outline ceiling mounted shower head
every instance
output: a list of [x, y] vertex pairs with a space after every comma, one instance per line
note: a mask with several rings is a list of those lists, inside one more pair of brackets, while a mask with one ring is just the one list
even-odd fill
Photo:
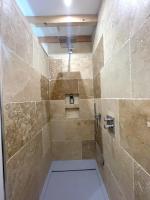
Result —
[[73, 53], [73, 49], [69, 49], [68, 53], [71, 54]]

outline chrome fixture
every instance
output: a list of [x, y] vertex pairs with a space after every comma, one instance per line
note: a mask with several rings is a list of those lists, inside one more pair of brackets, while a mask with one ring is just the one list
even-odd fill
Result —
[[71, 66], [71, 56], [73, 52], [73, 50], [72, 49], [68, 49], [69, 58], [68, 63], [68, 72], [72, 71], [71, 70], [70, 68]]
[[109, 130], [109, 131], [114, 133], [115, 129], [115, 118], [114, 118], [111, 116], [107, 115], [104, 119], [104, 120], [106, 123], [104, 126], [105, 129]]
[[74, 97], [75, 96], [71, 95], [70, 96], [69, 100], [70, 98], [70, 104], [74, 104], [74, 100], [75, 102]]
[[99, 113], [97, 113], [96, 108], [96, 103], [94, 103], [95, 119], [95, 124], [96, 128], [95, 126], [96, 130], [99, 128], [100, 128], [101, 114]]
[[99, 113], [95, 115], [96, 125], [97, 128], [100, 128], [101, 115], [100, 113]]

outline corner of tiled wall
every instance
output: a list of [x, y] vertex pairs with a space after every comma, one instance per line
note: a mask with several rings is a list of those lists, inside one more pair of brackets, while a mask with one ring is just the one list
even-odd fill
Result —
[[[92, 65], [92, 58], [91, 53], [87, 53], [79, 54], [73, 53], [71, 60], [71, 69], [70, 73], [66, 67], [68, 64], [68, 54], [56, 55], [50, 58], [50, 70], [51, 78], [49, 91], [51, 102], [50, 104], [51, 122], [52, 144], [53, 160], [70, 160], [91, 159], [95, 157], [95, 149], [94, 126], [94, 111], [93, 88]], [[67, 118], [66, 113], [66, 102], [65, 95], [73, 94], [78, 96], [79, 100], [78, 105], [78, 117], [74, 116], [72, 112], [70, 115], [70, 118]]]

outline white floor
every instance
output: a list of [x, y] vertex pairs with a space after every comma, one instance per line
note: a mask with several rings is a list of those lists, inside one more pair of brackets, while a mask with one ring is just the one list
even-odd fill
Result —
[[93, 160], [86, 160], [82, 161], [57, 161], [53, 162], [53, 163], [46, 181], [40, 200], [108, 200], [108, 198], [101, 176], [98, 174], [96, 162]]

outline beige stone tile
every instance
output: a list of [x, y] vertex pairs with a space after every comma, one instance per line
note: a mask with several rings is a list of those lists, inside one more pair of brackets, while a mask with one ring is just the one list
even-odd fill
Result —
[[150, 175], [148, 174], [135, 162], [134, 167], [134, 177], [135, 193], [135, 200], [149, 200], [150, 196]]
[[133, 182], [133, 161], [132, 159], [117, 143], [114, 138], [106, 132], [103, 131], [103, 152], [105, 164], [110, 168], [113, 174], [113, 175], [117, 181], [120, 188], [121, 188], [122, 192], [126, 198], [128, 200], [134, 199]]
[[132, 10], [133, 16], [132, 14], [131, 29], [131, 36], [132, 36], [137, 33], [145, 21], [148, 17], [150, 13], [150, 1], [148, 0], [144, 0], [146, 1], [136, 1], [130, 2], [131, 8], [132, 6]]
[[105, 167], [103, 171], [104, 171], [104, 180], [107, 190], [110, 200], [126, 200], [126, 199], [121, 190], [117, 182], [110, 169], [106, 166]]
[[129, 51], [129, 43], [128, 43], [110, 60], [109, 61], [109, 62], [105, 64], [105, 66], [101, 71], [101, 92], [102, 98], [127, 98], [131, 97], [131, 91], [130, 72]]
[[[106, 27], [111, 19], [112, 11], [114, 8], [114, 1], [108, 1], [110, 0], [103, 2], [102, 7], [101, 5], [101, 10], [100, 10], [98, 18], [97, 29], [95, 35], [93, 47], [94, 47], [93, 49], [95, 50], [102, 36], [104, 31], [105, 31]], [[106, 32], [108, 33], [107, 36], [108, 36], [110, 32]]]
[[42, 100], [49, 100], [49, 81], [46, 77], [42, 75], [41, 78], [40, 85], [41, 83], [41, 96]]
[[96, 131], [95, 136], [95, 140], [97, 143], [97, 144], [101, 150], [102, 151], [103, 151], [103, 147], [102, 138], [102, 131], [101, 127], [97, 127], [95, 133]]
[[64, 100], [65, 98], [65, 96], [62, 84], [63, 84], [63, 81], [61, 80], [56, 80], [54, 81], [50, 81], [50, 88], [49, 86], [50, 91], [49, 92], [50, 96], [50, 100]]
[[80, 117], [82, 119], [89, 119], [94, 120], [94, 100], [92, 99], [80, 99], [79, 102], [79, 109], [80, 107], [79, 111]]
[[[33, 49], [32, 36], [30, 26], [28, 25], [27, 24], [26, 20], [21, 13], [17, 7], [15, 1], [8, 0], [4, 0], [3, 2], [3, 6], [2, 25], [2, 33], [3, 41], [7, 47], [8, 46], [11, 50], [14, 50], [18, 56], [19, 56], [27, 63], [31, 65], [32, 61]], [[24, 34], [20, 34], [20, 31], [21, 29]]]
[[81, 142], [77, 142], [65, 141], [63, 142], [52, 142], [52, 148], [53, 160], [78, 160], [82, 159], [82, 144]]
[[61, 100], [65, 99], [65, 95], [70, 94], [78, 94], [78, 80], [54, 80], [56, 81], [51, 81], [50, 84], [50, 99], [53, 100]]
[[39, 168], [41, 161], [42, 163], [41, 157], [42, 159], [42, 147], [41, 140], [42, 142], [41, 134], [39, 134], [23, 148], [12, 158], [7, 162], [7, 184], [8, 198], [11, 200], [24, 200], [28, 199], [29, 200], [38, 199], [42, 188], [39, 187], [39, 178], [40, 168]]
[[[120, 188], [121, 188], [122, 192], [126, 198], [127, 199], [132, 200], [130, 199], [134, 199], [133, 192], [133, 161], [129, 155], [120, 147], [119, 122], [119, 109], [118, 100], [110, 99], [103, 99], [101, 100], [102, 106], [102, 117], [103, 115], [102, 122], [102, 133], [103, 147], [103, 151], [104, 159], [106, 164], [111, 170], [118, 183]], [[115, 134], [109, 132], [108, 130], [104, 129], [104, 125], [105, 123], [103, 118], [107, 115], [109, 115], [115, 118]]]
[[[112, 58], [117, 51], [126, 43], [130, 36], [131, 22], [133, 11], [132, 12], [133, 6], [132, 8], [133, 1], [127, 0], [128, 1], [116, 0], [114, 2], [113, 0], [111, 7], [109, 11], [108, 21], [105, 21], [104, 27], [105, 25], [104, 36], [104, 52], [105, 62], [106, 62], [111, 58]], [[103, 9], [107, 9], [106, 7]], [[103, 19], [106, 20], [108, 19]]]
[[94, 140], [92, 141], [82, 141], [82, 159], [95, 159], [96, 145], [95, 141]]
[[100, 75], [101, 77], [100, 73], [98, 73], [93, 80], [94, 94], [94, 98], [101, 98], [101, 80]]
[[50, 152], [51, 152], [51, 146], [52, 148], [51, 142], [52, 144], [52, 139], [50, 129], [50, 123], [46, 123], [44, 127], [42, 127], [42, 144], [43, 156], [44, 156]]
[[[81, 54], [73, 54], [71, 58], [71, 72], [80, 72], [80, 75], [81, 79], [92, 79], [93, 77], [93, 68], [92, 57], [92, 53], [85, 53]], [[67, 59], [68, 61], [68, 56]]]
[[149, 155], [150, 151], [150, 144], [149, 127], [148, 127], [150, 116], [150, 101], [148, 100], [120, 100], [119, 105], [120, 130], [121, 140], [121, 145], [128, 151], [130, 155], [134, 157], [137, 161], [139, 163], [149, 172], [150, 172], [150, 159]]
[[62, 59], [60, 59], [50, 58], [49, 60], [49, 64], [50, 76], [50, 80], [55, 79], [55, 80], [61, 78], [62, 70], [62, 66], [63, 62], [62, 64]]
[[[74, 52], [71, 57], [71, 62], [70, 71], [73, 76], [73, 73], [79, 76], [81, 80], [82, 79], [92, 79], [93, 77], [92, 59], [92, 51], [89, 53], [76, 53]], [[67, 72], [68, 74], [68, 54], [64, 53], [66, 54], [56, 55], [50, 56], [50, 59], [54, 59], [55, 60], [60, 59], [62, 62], [62, 72], [65, 73]], [[61, 77], [62, 74], [60, 72], [60, 78], [67, 78], [65, 77]], [[80, 49], [82, 48], [80, 43]], [[72, 80], [72, 77], [71, 78]]]
[[104, 162], [103, 153], [101, 149], [97, 143], [96, 141], [96, 152], [95, 152], [97, 164], [100, 172], [103, 177], [103, 171], [102, 171], [104, 166]]
[[50, 110], [51, 120], [56, 119], [64, 119], [65, 117], [65, 101], [63, 100], [51, 100], [50, 103]]
[[81, 99], [84, 99], [93, 98], [93, 80], [91, 79], [81, 79], [83, 80], [79, 80], [79, 95]]
[[99, 42], [96, 48], [96, 49], [93, 54], [93, 80], [97, 74], [100, 73], [101, 68], [104, 66], [104, 56], [103, 41], [103, 37], [102, 37]]
[[34, 101], [39, 101], [41, 98], [40, 78], [40, 76], [37, 72], [24, 62], [18, 57], [5, 47], [3, 45], [2, 56], [3, 72], [4, 84], [3, 82], [4, 95], [3, 99], [5, 104], [11, 102]]
[[43, 127], [48, 121], [49, 123], [50, 117], [50, 111], [49, 113], [50, 109], [50, 101], [39, 101], [41, 102], [36, 102], [35, 106], [36, 112], [36, 122], [37, 122], [36, 126], [37, 130], [40, 130], [42, 126]]
[[135, 35], [131, 40], [131, 58], [132, 64], [131, 62], [132, 70], [132, 77], [133, 93], [133, 97], [138, 98], [149, 98], [150, 96], [149, 78], [150, 76], [149, 62], [150, 62], [149, 56], [150, 46], [149, 48], [150, 40], [149, 34], [150, 30], [150, 20], [148, 19], [144, 25], [142, 27]]
[[59, 74], [58, 78], [61, 79], [65, 79], [63, 80], [68, 79], [81, 79], [81, 75], [80, 72], [63, 72]]
[[52, 136], [52, 140], [55, 141], [76, 141], [89, 140], [93, 140], [94, 138], [94, 121], [92, 120], [87, 120], [69, 119], [67, 120], [55, 120], [50, 122], [51, 125], [50, 125]]
[[22, 146], [24, 146], [36, 133], [37, 135], [36, 122], [35, 103], [29, 102], [27, 103], [17, 103], [7, 104], [4, 109], [4, 128], [5, 132], [7, 157], [8, 158], [12, 157]]
[[47, 55], [39, 43], [38, 38], [37, 39], [34, 35], [33, 40], [33, 65], [32, 63], [33, 68], [41, 74], [48, 78], [49, 80], [50, 78], [49, 64], [49, 60]]

